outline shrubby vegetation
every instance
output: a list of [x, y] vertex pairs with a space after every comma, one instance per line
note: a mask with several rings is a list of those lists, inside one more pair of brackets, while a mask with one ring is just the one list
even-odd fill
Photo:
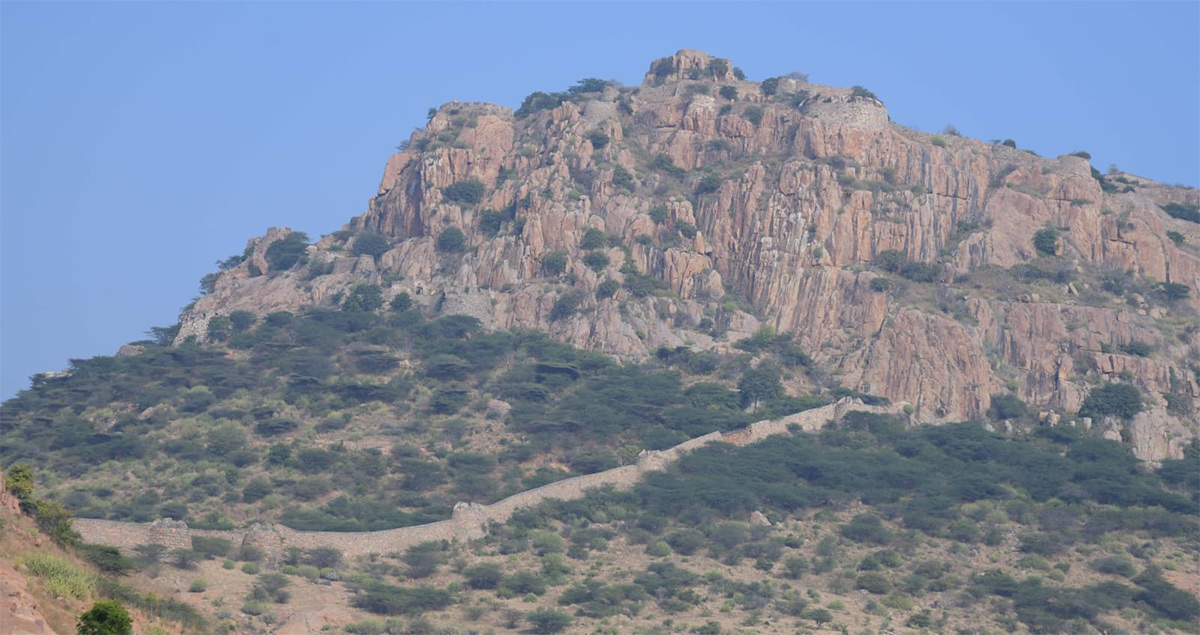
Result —
[[265, 255], [270, 271], [281, 271], [288, 270], [299, 264], [303, 264], [307, 258], [306, 253], [309, 237], [303, 232], [292, 232], [283, 238], [273, 242], [268, 246]]
[[1200, 206], [1180, 203], [1169, 203], [1160, 207], [1171, 217], [1196, 223], [1200, 223]]
[[[196, 527], [227, 528], [259, 510], [296, 529], [369, 530], [418, 524], [446, 518], [455, 500], [491, 501], [525, 488], [550, 474], [529, 474], [520, 464], [544, 452], [583, 474], [628, 462], [637, 448], [663, 448], [704, 433], [739, 428], [758, 418], [787, 414], [825, 403], [821, 397], [789, 397], [782, 393], [778, 372], [803, 372], [811, 360], [787, 338], [764, 332], [738, 345], [765, 361], [732, 390], [746, 372], [745, 362], [681, 349], [663, 351], [649, 366], [620, 366], [604, 356], [557, 344], [537, 333], [483, 333], [474, 317], [450, 316], [427, 322], [403, 295], [384, 313], [380, 287], [363, 283], [343, 297], [341, 310], [313, 309], [303, 314], [273, 313], [258, 321], [241, 318], [218, 349], [190, 342], [174, 348], [145, 343], [141, 355], [75, 360], [71, 374], [47, 381], [4, 404], [3, 443], [8, 460], [37, 459], [48, 470], [75, 477], [106, 472], [108, 461], [148, 461], [157, 471], [143, 482], [108, 481], [102, 486], [72, 485], [65, 498], [81, 515], [141, 522], [170, 516]], [[351, 426], [356, 411], [396, 412], [394, 430], [378, 434], [418, 434], [429, 443], [463, 438], [472, 417], [493, 397], [510, 404], [505, 430], [524, 438], [481, 465], [455, 453], [437, 453], [397, 443], [391, 452], [351, 449], [319, 440]], [[130, 403], [117, 422], [101, 430], [76, 412]], [[192, 550], [172, 556], [189, 565], [202, 557], [225, 557], [230, 547], [200, 540]], [[571, 290], [557, 300], [550, 317], [566, 320], [585, 300]], [[633, 295], [660, 293], [653, 277], [628, 273], [626, 286]], [[60, 502], [46, 502], [41, 518], [50, 528], [70, 517]], [[600, 267], [599, 257], [603, 250], [588, 251], [588, 266]], [[600, 293], [616, 293], [616, 281], [602, 282]], [[588, 245], [604, 244], [595, 231]], [[148, 409], [162, 416], [138, 417]], [[742, 405], [757, 405], [752, 415]], [[411, 359], [411, 372], [400, 363]]]

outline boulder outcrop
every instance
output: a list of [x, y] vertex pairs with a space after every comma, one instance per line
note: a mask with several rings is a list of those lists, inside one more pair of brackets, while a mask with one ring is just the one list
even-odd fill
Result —
[[[1198, 388], [1194, 360], [1200, 358], [1200, 260], [1196, 225], [1164, 214], [1162, 204], [1200, 205], [1200, 191], [1167, 187], [1132, 175], [1101, 176], [1079, 155], [1046, 159], [1013, 147], [907, 129], [890, 122], [885, 105], [869, 92], [780, 78], [773, 91], [743, 79], [731, 63], [686, 49], [654, 63], [640, 86], [550, 95], [517, 111], [489, 104], [449, 102], [386, 164], [378, 192], [362, 215], [308, 249], [307, 265], [271, 273], [264, 253], [288, 232], [279, 228], [249, 242], [245, 261], [221, 273], [211, 292], [184, 313], [179, 337], [204, 337], [209, 318], [241, 309], [261, 314], [330, 304], [358, 283], [381, 284], [385, 301], [403, 292], [431, 312], [473, 314], [491, 328], [530, 328], [625, 359], [644, 358], [662, 345], [722, 349], [760, 323], [788, 333], [845, 386], [913, 404], [921, 421], [959, 420], [985, 416], [993, 394], [1011, 391], [1032, 405], [1068, 414], [1077, 410], [1096, 381], [1129, 380], [1157, 403], [1167, 394], [1188, 408], [1154, 411], [1133, 424], [1139, 455], [1152, 460], [1178, 455], [1183, 442], [1161, 438], [1163, 429], [1188, 439], [1195, 434]], [[391, 244], [383, 254], [356, 254], [355, 239], [365, 233], [382, 234]], [[579, 311], [565, 318], [553, 314], [554, 302], [568, 293], [579, 293]], [[450, 229], [463, 232], [462, 248], [439, 248], [439, 237]], [[1135, 341], [1151, 346], [1150, 357], [1119, 352]], [[1034, 246], [1034, 236], [1046, 229], [1054, 255]], [[1182, 285], [1187, 297], [1164, 297], [1162, 283]], [[603, 231], [603, 244], [584, 244], [590, 229]]]

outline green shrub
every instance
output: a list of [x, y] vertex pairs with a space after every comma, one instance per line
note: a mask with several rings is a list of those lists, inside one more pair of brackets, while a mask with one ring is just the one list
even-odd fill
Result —
[[587, 250], [599, 249], [605, 245], [607, 238], [605, 232], [597, 228], [589, 227], [584, 233], [580, 242], [580, 248]]
[[666, 155], [656, 155], [650, 162], [648, 166], [651, 170], [663, 172], [675, 179], [681, 179], [686, 175], [686, 171], [675, 164], [672, 158]]
[[1137, 387], [1126, 383], [1109, 383], [1092, 389], [1083, 403], [1079, 411], [1079, 416], [1097, 418], [1105, 416], [1114, 416], [1129, 419], [1142, 410], [1142, 399], [1140, 391]]
[[471, 205], [478, 204], [482, 200], [485, 190], [484, 184], [477, 180], [467, 180], [458, 182], [442, 189], [443, 196], [447, 201]]
[[991, 396], [991, 404], [988, 411], [988, 416], [995, 420], [1018, 419], [1024, 418], [1027, 412], [1027, 405], [1015, 395], [1008, 393], [996, 394]]
[[697, 184], [695, 188], [696, 195], [703, 195], [719, 191], [723, 180], [719, 175], [713, 174], [707, 174]]
[[1098, 572], [1106, 574], [1117, 575], [1128, 578], [1134, 577], [1137, 572], [1132, 560], [1129, 556], [1121, 554], [1102, 557], [1091, 561], [1088, 566]]
[[1163, 282], [1158, 285], [1159, 292], [1161, 291], [1167, 300], [1172, 302], [1189, 298], [1191, 290], [1189, 286], [1183, 283]]
[[223, 558], [228, 554], [232, 546], [230, 541], [226, 539], [216, 537], [198, 536], [193, 536], [191, 539], [192, 549], [206, 559], [213, 559], [219, 557]]
[[189, 586], [189, 592], [194, 593], [202, 593], [206, 591], [208, 587], [208, 581], [199, 578], [192, 581]]
[[258, 564], [253, 562], [244, 562], [240, 570], [244, 573], [250, 575], [256, 575], [260, 572], [260, 568]]
[[465, 248], [466, 240], [464, 233], [456, 227], [448, 227], [441, 231], [436, 240], [436, 250], [446, 253], [455, 253], [460, 252]]
[[668, 543], [660, 540], [649, 543], [645, 550], [646, 554], [652, 557], [663, 557], [670, 555], [671, 549]]
[[488, 236], [494, 236], [498, 234], [503, 224], [510, 217], [504, 212], [489, 210], [484, 210], [480, 215], [479, 225], [481, 232]]
[[668, 209], [664, 206], [660, 205], [653, 208], [648, 212], [648, 215], [653, 222], [657, 224], [662, 224], [668, 217]]
[[464, 569], [463, 574], [466, 579], [468, 586], [475, 589], [494, 589], [500, 584], [504, 577], [503, 569], [499, 563], [484, 562]]
[[874, 100], [878, 100], [877, 96], [871, 91], [860, 85], [854, 85], [851, 90], [851, 97], [856, 98], [866, 98]]
[[891, 280], [881, 277], [875, 277], [877, 278], [872, 278], [870, 283], [873, 291], [878, 292], [883, 292], [892, 288], [893, 284]]
[[858, 575], [855, 582], [855, 588], [866, 590], [869, 594], [884, 595], [892, 591], [892, 585], [886, 576], [880, 572], [869, 571]]
[[594, 149], [601, 149], [608, 145], [610, 138], [607, 134], [600, 130], [592, 130], [585, 135], [585, 138], [590, 142]]
[[707, 64], [707, 70], [711, 72], [716, 77], [721, 77], [730, 71], [730, 64], [728, 60], [717, 58], [711, 58]]
[[941, 148], [947, 147], [947, 142], [943, 137], [939, 136], [934, 136], [930, 142], [935, 146]]
[[1141, 357], [1150, 357], [1153, 352], [1151, 345], [1146, 342], [1135, 340], [1121, 345], [1118, 347], [1120, 351], [1126, 354]]
[[550, 318], [553, 322], [565, 319], [576, 313], [578, 308], [582, 301], [582, 297], [578, 292], [570, 291], [557, 298], [550, 313]]
[[1033, 240], [1033, 244], [1036, 251], [1040, 254], [1048, 256], [1053, 256], [1057, 254], [1058, 246], [1059, 231], [1055, 228], [1051, 227], [1047, 227], [1035, 233]]
[[270, 271], [280, 271], [289, 270], [299, 263], [303, 263], [307, 258], [306, 253], [309, 237], [305, 232], [292, 232], [285, 237], [270, 244], [265, 252], [265, 256]]
[[839, 532], [847, 538], [856, 542], [868, 544], [885, 545], [890, 543], [893, 537], [892, 532], [883, 525], [880, 517], [872, 513], [862, 513], [853, 517], [850, 522], [839, 527]]
[[742, 114], [746, 119], [756, 126], [760, 125], [764, 112], [763, 108], [759, 106], [752, 106], [745, 109]]
[[1181, 247], [1186, 241], [1185, 237], [1182, 233], [1172, 230], [1166, 231], [1166, 236], [1174, 243], [1176, 247]]
[[808, 573], [811, 567], [808, 559], [797, 556], [786, 558], [783, 563], [785, 576], [791, 579], [800, 579], [804, 574]]
[[550, 275], [555, 276], [562, 274], [566, 269], [568, 262], [568, 254], [564, 251], [552, 251], [547, 253], [543, 260], [543, 268], [546, 273]]
[[614, 186], [629, 192], [633, 191], [635, 187], [635, 182], [634, 175], [628, 170], [620, 165], [616, 165], [613, 169], [613, 182]]
[[780, 78], [776, 77], [772, 77], [763, 80], [760, 85], [760, 89], [763, 95], [764, 95], [769, 97], [777, 93], [778, 89]]
[[231, 334], [231, 321], [227, 316], [217, 315], [210, 318], [207, 324], [206, 331], [206, 335], [209, 340], [217, 342], [221, 342], [227, 340]]
[[520, 571], [513, 575], [506, 577], [502, 583], [501, 588], [509, 592], [514, 595], [523, 595], [532, 594], [538, 597], [546, 593], [546, 582], [538, 575], [534, 573], [526, 571]]
[[833, 621], [833, 615], [829, 610], [822, 608], [815, 607], [804, 610], [799, 617], [810, 620], [820, 625], [828, 623]]
[[720, 87], [719, 94], [722, 98], [732, 101], [738, 99], [738, 92], [737, 88], [731, 85], [725, 85]]
[[376, 233], [365, 233], [359, 235], [356, 239], [352, 251], [355, 256], [368, 255], [378, 258], [388, 251], [390, 247], [390, 241], [386, 236]]
[[241, 310], [235, 310], [229, 314], [230, 324], [236, 332], [246, 332], [252, 327], [257, 319], [255, 315], [249, 311]]
[[1196, 205], [1179, 203], [1169, 203], [1160, 207], [1171, 217], [1195, 223], [1200, 223], [1200, 206]]
[[620, 287], [620, 283], [612, 279], [606, 279], [597, 286], [597, 297], [602, 299], [612, 297]]
[[132, 620], [128, 612], [120, 602], [114, 601], [98, 601], [88, 610], [79, 616], [76, 627], [78, 635], [130, 635], [132, 631]]
[[531, 540], [531, 545], [538, 555], [544, 555], [554, 553], [561, 553], [565, 551], [565, 543], [561, 536], [556, 533], [549, 531], [538, 531], [533, 534]]
[[552, 634], [561, 632], [571, 625], [573, 620], [568, 614], [555, 610], [546, 608], [542, 608], [526, 613], [525, 620], [533, 626], [534, 632], [544, 634]]
[[406, 292], [400, 292], [389, 302], [389, 308], [392, 312], [401, 313], [405, 312], [412, 308], [413, 301], [410, 295]]
[[[356, 312], [374, 312], [383, 306], [382, 291], [380, 285], [368, 283], [360, 283], [347, 295], [342, 304], [342, 310]], [[439, 246], [441, 243], [441, 237], [439, 237]]]

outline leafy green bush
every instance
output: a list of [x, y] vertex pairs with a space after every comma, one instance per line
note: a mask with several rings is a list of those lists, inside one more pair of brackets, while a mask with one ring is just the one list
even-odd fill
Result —
[[686, 175], [686, 171], [675, 164], [672, 158], [667, 155], [656, 155], [649, 163], [649, 169], [662, 172], [675, 179], [681, 179]]
[[1051, 227], [1047, 227], [1034, 233], [1033, 244], [1036, 251], [1040, 254], [1048, 256], [1053, 256], [1057, 254], [1058, 246], [1059, 231], [1055, 228]]
[[503, 212], [492, 210], [484, 210], [480, 215], [479, 225], [482, 233], [489, 236], [494, 236], [498, 234], [504, 222], [509, 219], [509, 215]]
[[878, 100], [877, 96], [871, 91], [860, 85], [854, 85], [851, 90], [851, 98], [865, 98], [874, 100]]
[[571, 625], [573, 620], [568, 614], [555, 610], [547, 608], [542, 608], [527, 613], [525, 617], [526, 621], [530, 623], [536, 633], [547, 634], [552, 634], [561, 632]]
[[632, 192], [635, 187], [635, 182], [634, 175], [624, 167], [620, 165], [616, 165], [613, 169], [613, 175], [612, 179], [615, 186], [628, 192]]
[[582, 301], [582, 297], [578, 292], [570, 291], [557, 298], [550, 313], [550, 320], [557, 321], [565, 319], [575, 314]]
[[466, 241], [464, 233], [456, 227], [448, 227], [440, 232], [436, 240], [436, 247], [438, 251], [445, 253], [455, 253], [463, 251]]
[[1027, 405], [1015, 395], [1010, 393], [992, 394], [988, 412], [988, 416], [995, 420], [1018, 419], [1024, 418], [1027, 413]]
[[1117, 575], [1128, 578], [1132, 578], [1137, 572], [1132, 560], [1124, 554], [1107, 556], [1095, 559], [1089, 562], [1089, 567], [1098, 572], [1106, 574]]
[[738, 92], [737, 88], [731, 85], [722, 85], [718, 91], [720, 96], [725, 99], [732, 101], [738, 99]]
[[477, 180], [470, 180], [457, 182], [442, 189], [443, 196], [447, 201], [470, 205], [478, 204], [482, 199], [485, 192], [485, 188], [483, 183]]
[[605, 245], [607, 238], [605, 232], [597, 228], [589, 227], [584, 233], [580, 242], [580, 248], [587, 250], [599, 249]]
[[695, 188], [695, 193], [699, 196], [719, 191], [723, 180], [719, 175], [713, 174], [707, 174], [698, 182]]
[[943, 148], [947, 147], [947, 142], [943, 137], [939, 136], [934, 136], [931, 141], [932, 145], [936, 147]]
[[223, 558], [228, 554], [232, 546], [229, 540], [217, 537], [197, 536], [191, 537], [192, 550], [199, 554], [206, 559], [213, 559], [219, 557]]
[[877, 595], [885, 595], [892, 591], [892, 584], [884, 574], [873, 571], [868, 571], [858, 575], [855, 582], [855, 588], [865, 590], [869, 593]]
[[1183, 283], [1163, 282], [1158, 285], [1159, 292], [1160, 290], [1167, 300], [1172, 302], [1189, 298], [1191, 290], [1189, 286]]
[[620, 283], [612, 279], [606, 279], [597, 286], [597, 297], [602, 299], [612, 297], [620, 287]]
[[738, 383], [738, 388], [742, 406], [756, 405], [760, 402], [780, 397], [784, 394], [779, 370], [767, 364], [761, 364], [757, 367], [746, 371]]
[[128, 612], [120, 602], [110, 600], [96, 602], [90, 609], [79, 616], [77, 626], [77, 635], [130, 635], [132, 631], [132, 620]]
[[763, 108], [759, 106], [752, 106], [745, 109], [742, 114], [746, 119], [756, 126], [760, 125], [764, 114]]
[[772, 77], [763, 80], [760, 85], [760, 89], [763, 94], [764, 95], [769, 97], [775, 94], [778, 90], [780, 78], [776, 77]]
[[543, 268], [546, 273], [550, 275], [555, 276], [562, 274], [566, 269], [568, 262], [568, 254], [564, 251], [552, 251], [547, 253], [543, 260]]
[[376, 233], [363, 233], [356, 238], [353, 246], [352, 253], [357, 256], [364, 255], [370, 255], [375, 258], [378, 258], [388, 251], [390, 247], [390, 241], [386, 236]]
[[1191, 204], [1177, 203], [1172, 202], [1162, 206], [1161, 209], [1171, 217], [1195, 223], [1200, 223], [1200, 206]]
[[301, 232], [292, 232], [283, 238], [272, 242], [268, 247], [265, 254], [269, 269], [273, 271], [282, 271], [291, 269], [298, 263], [302, 264], [307, 258], [306, 251], [309, 240], [308, 234]]
[[1126, 383], [1110, 383], [1092, 389], [1080, 407], [1079, 416], [1097, 418], [1105, 416], [1114, 416], [1129, 419], [1142, 410], [1142, 399], [1140, 391], [1137, 387]]
[[1133, 340], [1118, 347], [1120, 351], [1126, 354], [1141, 357], [1150, 357], [1153, 352], [1152, 346], [1146, 342], [1138, 340]]
[[492, 589], [497, 587], [502, 582], [504, 575], [501, 565], [497, 563], [485, 562], [464, 569], [463, 574], [466, 579], [468, 586], [475, 589]]
[[585, 138], [590, 142], [594, 149], [601, 149], [608, 145], [610, 138], [607, 134], [600, 130], [592, 130], [585, 135]]
[[[382, 290], [378, 284], [361, 283], [356, 285], [343, 301], [342, 310], [356, 312], [374, 312], [383, 306]], [[441, 237], [439, 237], [439, 247], [441, 244]]]

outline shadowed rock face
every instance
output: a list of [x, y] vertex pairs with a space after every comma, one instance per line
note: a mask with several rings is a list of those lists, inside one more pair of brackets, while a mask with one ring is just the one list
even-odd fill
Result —
[[[385, 300], [403, 291], [429, 310], [475, 315], [488, 327], [542, 329], [560, 340], [628, 359], [641, 359], [660, 346], [725, 347], [765, 324], [788, 333], [845, 386], [912, 403], [922, 421], [980, 417], [1006, 385], [1037, 408], [1074, 412], [1090, 389], [1081, 372], [1130, 379], [1149, 394], [1173, 392], [1194, 403], [1200, 393], [1191, 361], [1200, 358], [1200, 338], [1193, 333], [1200, 304], [1200, 226], [1165, 215], [1159, 205], [1200, 203], [1200, 193], [1121, 174], [1131, 192], [1106, 193], [1085, 159], [1071, 155], [1049, 160], [1012, 148], [959, 137], [929, 135], [892, 124], [882, 103], [861, 91], [781, 79], [773, 97], [705, 53], [686, 50], [654, 63], [639, 88], [606, 88], [518, 118], [509, 108], [451, 101], [386, 164], [378, 193], [361, 216], [308, 249], [312, 268], [267, 273], [266, 248], [288, 232], [277, 229], [250, 241], [247, 262], [222, 273], [213, 291], [185, 313], [180, 337], [204, 334], [208, 318], [243, 308], [260, 314], [329, 303], [358, 282], [384, 283]], [[976, 280], [1011, 277], [1006, 270], [1035, 261], [1034, 233], [1056, 226], [1058, 280], [1022, 294]], [[1132, 437], [1140, 457], [1151, 459], [1175, 456], [1193, 433], [1159, 406]], [[1169, 281], [1187, 286], [1191, 297], [1172, 303], [1105, 297], [1088, 282], [1105, 271], [1150, 285]], [[908, 282], [870, 265], [890, 249], [929, 268], [931, 282]], [[625, 284], [634, 270], [655, 280], [661, 289], [648, 296], [623, 287], [609, 298], [596, 293], [606, 279]], [[360, 232], [382, 233], [392, 244], [382, 256], [352, 255]], [[556, 299], [573, 290], [583, 297], [578, 313], [555, 321], [550, 315]], [[449, 227], [465, 233], [464, 251], [439, 253], [435, 239]], [[1149, 359], [1105, 352], [1136, 340], [1156, 347]], [[580, 242], [591, 227], [606, 232], [608, 243], [586, 250]], [[549, 275], [544, 264], [553, 251], [568, 255], [564, 273]], [[727, 293], [749, 303], [755, 316], [740, 311]], [[1182, 248], [1166, 236], [1169, 229], [1185, 236]], [[462, 184], [476, 182], [483, 187], [464, 196]], [[1077, 367], [1090, 358], [1096, 369]]]

